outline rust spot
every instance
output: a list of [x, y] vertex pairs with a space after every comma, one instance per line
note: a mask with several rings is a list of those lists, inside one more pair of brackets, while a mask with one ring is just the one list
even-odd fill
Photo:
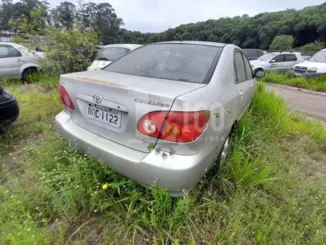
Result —
[[108, 86], [122, 88], [126, 88], [126, 86], [120, 85], [120, 84], [107, 81], [99, 79], [92, 78], [86, 77], [77, 77], [78, 79], [90, 82], [106, 85]]

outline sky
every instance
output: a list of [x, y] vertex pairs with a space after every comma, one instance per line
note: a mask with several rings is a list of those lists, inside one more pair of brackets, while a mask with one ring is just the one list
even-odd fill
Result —
[[[217, 19], [223, 17], [232, 17], [245, 14], [252, 16], [264, 12], [272, 12], [291, 8], [300, 9], [310, 5], [315, 5], [322, 4], [325, 0], [244, 0], [109, 0], [108, 2], [113, 6], [118, 16], [123, 19], [125, 24], [124, 28], [135, 31], [148, 32], [162, 32], [169, 28], [173, 28], [181, 24], [203, 21], [210, 19]], [[52, 6], [60, 3], [60, 0], [49, 0]], [[93, 0], [94, 3], [107, 2], [103, 0]], [[85, 4], [90, 0], [80, 0]], [[77, 0], [71, 0], [71, 2], [77, 2]]]

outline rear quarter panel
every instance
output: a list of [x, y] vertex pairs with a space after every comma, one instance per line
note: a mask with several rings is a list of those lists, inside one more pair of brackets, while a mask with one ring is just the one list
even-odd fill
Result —
[[[188, 143], [176, 143], [166, 142], [162, 140], [158, 140], [157, 147], [165, 151], [172, 151], [178, 154], [189, 155], [195, 154], [209, 148], [216, 149], [220, 149], [231, 129], [233, 124], [242, 113], [239, 109], [239, 104], [237, 88], [236, 89], [234, 74], [233, 51], [235, 46], [231, 45], [227, 45], [224, 49], [215, 70], [210, 82], [205, 86], [187, 93], [176, 98], [171, 110], [172, 111], [195, 111], [208, 110], [210, 113], [210, 120], [204, 132], [199, 138], [192, 142]], [[188, 86], [186, 82], [184, 86]]]

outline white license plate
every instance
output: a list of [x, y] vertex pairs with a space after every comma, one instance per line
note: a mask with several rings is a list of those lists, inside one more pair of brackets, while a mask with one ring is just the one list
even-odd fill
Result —
[[99, 121], [110, 125], [111, 126], [115, 127], [120, 128], [121, 124], [121, 112], [110, 108], [105, 108], [96, 106], [89, 104], [88, 104], [86, 113], [87, 117], [88, 117], [97, 121]]

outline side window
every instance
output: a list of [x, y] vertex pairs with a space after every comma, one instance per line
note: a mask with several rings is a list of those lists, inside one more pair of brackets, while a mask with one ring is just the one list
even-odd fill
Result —
[[243, 59], [243, 54], [237, 51], [234, 54], [234, 60], [235, 66], [237, 77], [237, 81], [238, 83], [242, 82], [246, 80], [246, 76], [245, 65]]
[[279, 55], [275, 56], [272, 60], [275, 60], [275, 62], [284, 62], [284, 55]]
[[244, 65], [245, 63], [246, 76], [247, 80], [252, 79], [253, 79], [253, 75], [251, 66], [248, 60], [245, 55], [243, 55]]
[[297, 61], [297, 59], [296, 55], [292, 54], [287, 54], [289, 55], [285, 55], [285, 60], [286, 62]]
[[9, 52], [7, 48], [7, 47], [4, 46], [0, 46], [0, 59], [5, 58], [7, 58], [9, 54]]
[[5, 58], [18, 57], [22, 56], [22, 55], [19, 51], [14, 48], [10, 46], [0, 46], [0, 58]]

